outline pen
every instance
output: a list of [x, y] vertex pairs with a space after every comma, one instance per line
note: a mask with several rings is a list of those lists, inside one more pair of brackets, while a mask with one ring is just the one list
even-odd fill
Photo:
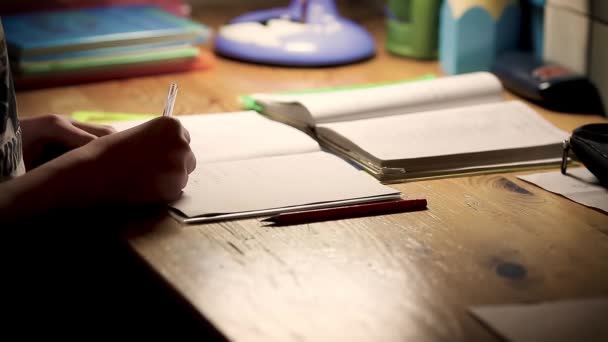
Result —
[[170, 117], [172, 116], [172, 114], [178, 89], [178, 85], [174, 82], [170, 84], [166, 100], [165, 105], [163, 112], [163, 116]]
[[569, 140], [565, 140], [562, 144], [563, 150], [561, 166], [561, 172], [562, 174], [566, 174], [568, 163], [568, 157], [569, 151], [571, 147]]
[[286, 225], [307, 223], [326, 220], [348, 218], [411, 211], [424, 209], [427, 205], [426, 199], [400, 199], [402, 200], [387, 201], [339, 207], [313, 210], [309, 210], [286, 213], [282, 213], [263, 220], [261, 222], [270, 223], [276, 225]]

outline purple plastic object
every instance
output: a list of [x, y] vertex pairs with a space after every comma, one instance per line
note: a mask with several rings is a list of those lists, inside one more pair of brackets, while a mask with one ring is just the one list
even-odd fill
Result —
[[219, 29], [215, 42], [215, 50], [218, 54], [236, 59], [258, 63], [291, 66], [327, 66], [351, 63], [372, 57], [375, 53], [375, 42], [367, 30], [352, 21], [340, 16], [333, 0], [309, 0], [305, 2], [298, 0], [292, 0], [288, 7], [251, 12], [235, 18], [227, 25]]

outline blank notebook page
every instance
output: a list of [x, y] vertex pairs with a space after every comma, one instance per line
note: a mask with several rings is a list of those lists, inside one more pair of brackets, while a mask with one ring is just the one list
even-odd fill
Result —
[[[253, 111], [214, 114], [186, 115], [176, 117], [189, 132], [191, 139], [190, 146], [196, 157], [199, 164], [203, 163], [229, 160], [248, 159], [257, 157], [319, 151], [320, 147], [316, 141], [304, 133], [292, 127], [271, 120]], [[133, 127], [146, 121], [145, 120], [114, 123], [113, 127], [119, 131]]]
[[191, 175], [182, 197], [171, 206], [191, 217], [202, 215], [253, 211], [319, 203], [397, 194], [396, 190], [382, 185], [366, 173], [357, 170], [343, 160], [325, 152], [309, 153], [198, 165], [196, 169]]

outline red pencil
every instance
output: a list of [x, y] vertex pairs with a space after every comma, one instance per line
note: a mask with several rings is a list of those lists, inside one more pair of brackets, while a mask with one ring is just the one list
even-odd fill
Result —
[[349, 218], [410, 211], [425, 209], [427, 205], [426, 199], [411, 199], [407, 200], [403, 199], [401, 200], [379, 202], [339, 207], [320, 209], [283, 213], [262, 220], [262, 222], [269, 223], [276, 225], [287, 225], [307, 223], [326, 220]]

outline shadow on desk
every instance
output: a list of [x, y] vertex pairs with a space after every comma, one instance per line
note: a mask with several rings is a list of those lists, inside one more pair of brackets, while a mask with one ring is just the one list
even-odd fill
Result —
[[[2, 308], [8, 320], [3, 325], [25, 339], [30, 336], [87, 337], [82, 334], [98, 337], [106, 336], [172, 338], [170, 340], [225, 341], [226, 339], [177, 294], [138, 257], [130, 250], [119, 236], [121, 226], [115, 222], [125, 222], [123, 214], [119, 213], [107, 219], [99, 219], [99, 215], [84, 211], [76, 215], [65, 216], [60, 213], [34, 219], [9, 228], [5, 226], [3, 281]], [[149, 215], [149, 212], [139, 211], [139, 215]], [[132, 211], [127, 219], [134, 219]]]

